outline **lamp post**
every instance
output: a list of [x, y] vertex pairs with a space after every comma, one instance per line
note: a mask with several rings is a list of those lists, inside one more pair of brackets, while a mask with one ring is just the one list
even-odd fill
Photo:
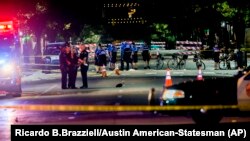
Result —
[[23, 32], [21, 31], [20, 30], [18, 34], [19, 34], [20, 50], [21, 55], [23, 55]]
[[227, 46], [229, 41], [229, 39], [227, 42], [227, 38], [228, 36], [224, 34], [227, 33], [228, 33], [228, 29], [227, 28], [228, 24], [224, 21], [221, 22], [221, 26], [222, 30], [221, 28], [222, 32], [222, 41], [225, 45], [225, 42]]

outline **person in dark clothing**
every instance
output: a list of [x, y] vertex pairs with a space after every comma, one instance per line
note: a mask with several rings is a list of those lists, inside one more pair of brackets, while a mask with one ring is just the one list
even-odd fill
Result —
[[150, 69], [149, 63], [150, 61], [151, 56], [150, 53], [148, 44], [145, 42], [144, 43], [144, 44], [142, 48], [142, 53], [143, 61], [145, 62], [145, 66], [144, 69]]
[[238, 50], [236, 54], [237, 58], [237, 65], [238, 69], [242, 69], [243, 67], [243, 52], [240, 50]]
[[66, 48], [67, 44], [65, 47], [61, 47], [61, 51], [59, 55], [60, 66], [61, 74], [61, 88], [63, 89], [67, 89], [67, 85], [69, 73], [69, 67], [70, 61], [68, 59], [66, 51]]
[[124, 58], [123, 60], [124, 56], [124, 51], [126, 44], [126, 42], [122, 42], [120, 47], [121, 49], [120, 54], [121, 52], [120, 57], [120, 63], [121, 65], [120, 70], [122, 70], [123, 72], [124, 68]]
[[131, 45], [132, 51], [132, 65], [133, 69], [137, 70], [138, 54], [138, 49], [134, 42], [133, 41]]
[[115, 68], [115, 67], [117, 60], [117, 49], [115, 45], [113, 43], [111, 46], [111, 55], [110, 53], [111, 60], [110, 58], [111, 65], [111, 69], [114, 70]]
[[130, 69], [129, 64], [132, 63], [132, 51], [131, 47], [129, 43], [127, 43], [124, 49], [124, 54], [123, 59], [126, 63], [126, 70], [129, 70]]
[[89, 67], [88, 56], [88, 51], [87, 51], [85, 46], [84, 45], [80, 45], [80, 49], [81, 49], [80, 55], [78, 61], [80, 65], [81, 70], [82, 80], [83, 85], [80, 87], [81, 89], [88, 88], [88, 83], [87, 72]]
[[68, 57], [70, 62], [69, 71], [69, 79], [68, 88], [75, 89], [77, 89], [77, 87], [75, 86], [77, 74], [78, 68], [78, 58], [77, 53], [75, 48], [73, 48], [70, 50], [70, 54], [69, 52]]
[[97, 54], [98, 54], [98, 65], [101, 69], [102, 70], [104, 66], [105, 68], [107, 65], [107, 54], [105, 49], [101, 46]]
[[101, 72], [98, 60], [98, 56], [100, 51], [99, 51], [102, 45], [100, 44], [99, 43], [95, 50], [95, 51], [94, 55], [95, 53], [94, 58], [95, 62], [94, 63], [96, 71], [96, 73], [100, 73]]
[[220, 50], [218, 46], [219, 45], [215, 45], [213, 49], [214, 53], [213, 55], [214, 57], [214, 69], [217, 70], [219, 69], [220, 53]]

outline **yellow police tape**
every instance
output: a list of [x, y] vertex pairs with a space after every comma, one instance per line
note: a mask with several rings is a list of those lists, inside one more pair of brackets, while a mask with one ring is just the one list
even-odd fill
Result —
[[[24, 110], [41, 111], [77, 111], [96, 112], [109, 112], [128, 111], [153, 111], [151, 110], [160, 111], [169, 111], [188, 110], [198, 110], [202, 109], [207, 110], [211, 110], [230, 109], [235, 109], [240, 108], [236, 105], [195, 105], [171, 106], [155, 106], [139, 105], [141, 106], [135, 105], [122, 106], [120, 105], [21, 105], [5, 106], [1, 105], [0, 108], [8, 108], [20, 110]], [[250, 109], [250, 106], [246, 105], [245, 109]]]

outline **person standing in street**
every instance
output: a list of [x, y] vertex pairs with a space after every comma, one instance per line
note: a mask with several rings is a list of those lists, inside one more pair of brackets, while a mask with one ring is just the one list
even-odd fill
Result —
[[83, 89], [88, 88], [88, 83], [87, 72], [89, 67], [88, 56], [88, 51], [87, 51], [85, 46], [84, 45], [80, 45], [80, 51], [81, 49], [80, 55], [78, 60], [81, 70], [82, 82], [82, 86], [79, 88]]
[[60, 65], [61, 75], [61, 88], [63, 89], [67, 89], [67, 86], [69, 74], [69, 69], [70, 61], [69, 61], [67, 56], [66, 47], [70, 45], [68, 43], [64, 43], [66, 44], [62, 47], [61, 46], [61, 50], [59, 56]]
[[100, 51], [99, 51], [102, 45], [99, 43], [95, 50], [94, 54], [94, 58], [95, 62], [94, 61], [96, 72], [97, 73], [101, 73], [101, 69], [99, 65], [99, 63], [98, 56]]
[[143, 60], [145, 63], [144, 69], [150, 69], [150, 64], [149, 66], [150, 62], [150, 57], [151, 59], [150, 51], [148, 50], [150, 50], [148, 45], [145, 41], [144, 44], [142, 48], [142, 56]]
[[115, 67], [117, 60], [117, 48], [114, 44], [114, 42], [111, 46], [111, 51], [110, 55], [111, 59], [110, 58], [111, 64], [111, 70], [114, 70], [116, 66]]
[[122, 41], [120, 48], [121, 48], [120, 53], [120, 66], [122, 67], [119, 69], [123, 71], [124, 69], [124, 51], [126, 44], [125, 40], [123, 43]]
[[244, 69], [243, 68], [243, 53], [239, 48], [236, 54], [237, 56], [237, 66], [238, 70]]
[[129, 64], [131, 63], [132, 65], [132, 51], [131, 47], [129, 43], [128, 42], [125, 46], [124, 51], [123, 59], [126, 63], [126, 70], [128, 71], [130, 68]]
[[132, 50], [132, 68], [136, 70], [139, 68], [137, 68], [138, 56], [138, 49], [136, 45], [135, 46], [135, 42], [132, 42], [131, 46]]
[[112, 56], [112, 48], [113, 50], [112, 45], [110, 42], [108, 45], [107, 43], [107, 48], [109, 60], [108, 64], [109, 62], [109, 70], [112, 70], [112, 64], [111, 60]]
[[70, 61], [69, 72], [69, 83], [68, 88], [75, 89], [77, 89], [77, 87], [75, 86], [77, 74], [78, 68], [78, 59], [77, 52], [75, 48], [71, 47], [70, 53], [69, 53], [68, 57]]
[[101, 69], [102, 72], [103, 70], [103, 68], [104, 70], [107, 65], [107, 53], [105, 49], [101, 46], [97, 54], [98, 54], [98, 65]]
[[217, 44], [216, 44], [213, 49], [214, 53], [214, 68], [215, 70], [219, 70], [219, 66], [220, 56], [220, 50]]

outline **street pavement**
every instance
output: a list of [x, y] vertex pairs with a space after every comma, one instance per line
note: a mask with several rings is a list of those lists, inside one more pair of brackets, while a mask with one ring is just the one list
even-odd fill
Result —
[[[47, 74], [43, 73], [43, 72], [38, 70], [29, 75], [23, 76], [22, 81], [23, 83], [37, 81], [45, 80], [60, 79], [61, 75], [61, 73], [59, 72], [54, 72]], [[154, 70], [150, 69], [148, 70], [134, 70], [124, 71], [120, 71], [121, 75], [120, 76], [133, 77], [155, 76], [161, 76], [165, 77], [166, 73], [166, 70]], [[203, 70], [202, 73], [205, 76], [232, 76], [236, 74], [237, 74], [237, 70]], [[199, 73], [198, 72], [197, 70], [170, 70], [171, 76], [195, 76]], [[101, 74], [99, 74], [92, 70], [91, 69], [88, 73], [88, 77], [102, 77]], [[118, 76], [120, 75], [116, 75], [114, 71], [107, 70], [107, 76], [110, 77], [120, 77]], [[80, 77], [81, 75], [79, 70], [77, 76]]]

